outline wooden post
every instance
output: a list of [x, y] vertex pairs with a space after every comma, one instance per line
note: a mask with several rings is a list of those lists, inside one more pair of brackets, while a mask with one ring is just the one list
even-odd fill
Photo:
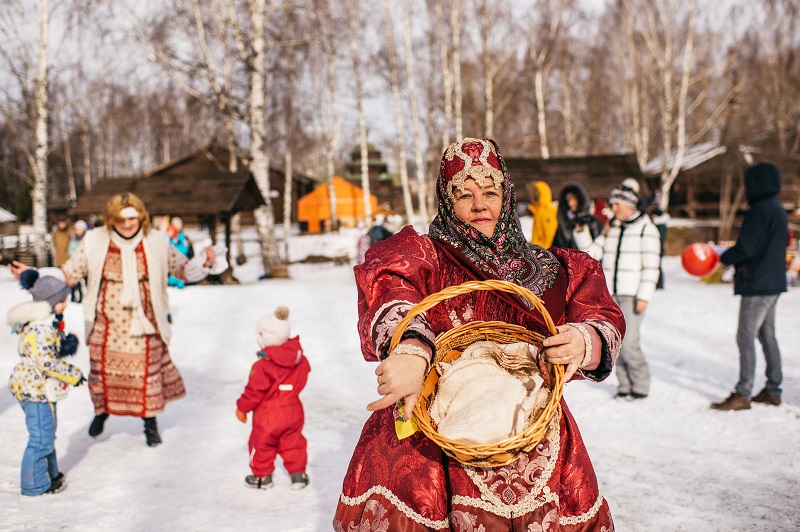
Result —
[[229, 264], [231, 264], [231, 244], [232, 239], [231, 216], [228, 214], [224, 214], [223, 219], [225, 227], [225, 235], [226, 255], [226, 259]]

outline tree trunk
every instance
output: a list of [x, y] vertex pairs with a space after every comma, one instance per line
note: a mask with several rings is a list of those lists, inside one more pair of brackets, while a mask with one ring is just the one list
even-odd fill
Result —
[[435, 17], [437, 30], [436, 34], [439, 36], [440, 54], [439, 62], [442, 75], [442, 86], [444, 102], [444, 117], [441, 132], [441, 151], [444, 152], [451, 142], [450, 131], [453, 118], [453, 105], [452, 101], [453, 93], [453, 64], [448, 58], [448, 42], [446, 35], [443, 8], [442, 6], [443, 2], [435, 1]]
[[491, 64], [491, 59], [489, 48], [490, 17], [489, 12], [488, 0], [481, 0], [480, 34], [481, 48], [480, 60], [483, 73], [484, 115], [484, 136], [488, 138], [494, 138], [494, 96], [493, 75], [490, 75]]
[[84, 188], [86, 192], [90, 191], [92, 187], [91, 170], [91, 157], [89, 133], [88, 131], [81, 131], [81, 140], [83, 152], [83, 178]]
[[329, 0], [325, 8], [327, 12], [322, 18], [324, 33], [326, 40], [326, 47], [328, 92], [330, 96], [330, 108], [332, 123], [332, 131], [325, 131], [326, 147], [326, 172], [328, 176], [328, 186], [330, 206], [331, 222], [330, 230], [338, 232], [339, 226], [336, 190], [334, 182], [335, 172], [335, 151], [339, 141], [340, 133], [340, 124], [337, 104], [336, 69], [336, 39], [331, 21], [333, 15]]
[[294, 64], [292, 50], [288, 50], [284, 53], [287, 60], [286, 78], [287, 86], [284, 101], [285, 138], [284, 153], [284, 169], [285, 177], [283, 195], [283, 262], [289, 264], [289, 239], [291, 231], [293, 196], [292, 198], [293, 182], [293, 156], [292, 149], [293, 143], [294, 93], [295, 89], [294, 78]]
[[[677, 124], [673, 124], [671, 106], [673, 96], [672, 89], [672, 73], [671, 62], [665, 64], [665, 106], [671, 110], [663, 115], [668, 127], [664, 129], [670, 139], [673, 126], [676, 130], [676, 151], [665, 180], [662, 176], [661, 188], [662, 196], [660, 204], [660, 209], [666, 212], [669, 206], [669, 193], [680, 172], [683, 162], [686, 145], [686, 122], [688, 103], [688, 92], [691, 66], [694, 59], [693, 45], [694, 29], [694, 14], [695, 0], [689, 0], [688, 12], [686, 21], [687, 31], [681, 66], [681, 77], [677, 101]], [[669, 150], [665, 149], [665, 153], [669, 153]]]
[[47, 242], [48, 232], [47, 207], [48, 156], [48, 46], [49, 24], [49, 0], [41, 0], [38, 40], [36, 44], [37, 64], [37, 70], [34, 82], [35, 130], [35, 149], [34, 186], [32, 192], [33, 224], [34, 233], [36, 238], [35, 251], [37, 266], [45, 266], [48, 262], [48, 246]]
[[76, 192], [76, 187], [74, 171], [72, 164], [71, 152], [66, 122], [63, 109], [59, 114], [61, 137], [64, 153], [64, 159], [68, 190], [68, 203], [70, 207], [74, 207], [77, 199]]
[[545, 73], [543, 67], [537, 67], [534, 75], [536, 104], [537, 110], [537, 128], [540, 144], [540, 151], [542, 159], [549, 159], [550, 156], [547, 139], [546, 112], [544, 94], [544, 83]]
[[389, 64], [393, 102], [397, 132], [398, 165], [407, 220], [411, 223], [414, 213], [409, 184], [407, 166], [405, 144], [405, 135], [403, 115], [403, 106], [400, 95], [399, 76], [397, 67], [391, 16], [386, 0], [382, 3], [384, 17], [387, 47], [387, 52], [389, 56]]
[[261, 247], [261, 253], [265, 274], [270, 277], [277, 262], [276, 245], [274, 231], [274, 216], [269, 179], [269, 158], [266, 146], [266, 129], [267, 115], [265, 93], [266, 71], [265, 58], [266, 48], [264, 23], [266, 0], [252, 0], [251, 5], [250, 21], [252, 26], [252, 60], [250, 74], [249, 102], [250, 106], [249, 118], [252, 165], [251, 170], [264, 199], [265, 205], [255, 210], [255, 216]]
[[408, 12], [408, 0], [402, 0], [402, 20], [404, 40], [406, 72], [408, 87], [408, 94], [412, 115], [412, 132], [414, 140], [416, 174], [418, 189], [419, 223], [426, 226], [430, 221], [428, 214], [426, 198], [428, 189], [425, 177], [425, 172], [419, 115], [414, 67], [415, 63], [411, 40], [411, 33]]
[[369, 156], [366, 119], [364, 107], [364, 97], [360, 50], [358, 40], [360, 33], [357, 21], [357, 15], [360, 10], [360, 0], [351, 0], [348, 6], [348, 23], [350, 36], [351, 52], [355, 78], [360, 148], [360, 160], [361, 182], [363, 194], [364, 224], [369, 227], [372, 216], [372, 212], [369, 173]]
[[458, 1], [454, 1], [451, 10], [452, 50], [453, 91], [455, 127], [455, 135], [457, 140], [461, 140], [463, 136], [462, 102], [463, 98], [461, 79], [460, 43], [461, 37], [461, 22], [463, 10], [462, 2]]

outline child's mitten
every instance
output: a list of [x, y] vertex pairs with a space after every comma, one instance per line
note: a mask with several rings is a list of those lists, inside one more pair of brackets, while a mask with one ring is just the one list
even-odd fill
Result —
[[79, 341], [76, 335], [69, 333], [65, 337], [61, 342], [60, 352], [58, 356], [61, 357], [70, 356], [75, 354], [79, 345]]
[[247, 414], [244, 413], [237, 409], [236, 412], [236, 416], [239, 421], [243, 423], [247, 423]]
[[82, 374], [79, 380], [74, 386], [75, 387], [77, 387], [85, 383], [86, 381], [86, 379]]

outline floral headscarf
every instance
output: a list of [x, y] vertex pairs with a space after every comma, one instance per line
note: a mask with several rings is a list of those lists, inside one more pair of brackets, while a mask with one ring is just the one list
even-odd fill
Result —
[[[516, 201], [514, 189], [503, 158], [495, 141], [490, 139], [466, 138], [450, 145], [443, 155], [437, 182], [438, 213], [429, 227], [429, 236], [448, 244], [479, 269], [490, 277], [503, 279], [524, 286], [539, 296], [554, 283], [559, 267], [558, 259], [546, 249], [527, 242], [516, 214]], [[453, 188], [463, 189], [464, 181], [471, 177], [482, 187], [486, 178], [493, 179], [495, 186], [503, 186], [503, 203], [493, 235], [488, 237], [455, 214]]]

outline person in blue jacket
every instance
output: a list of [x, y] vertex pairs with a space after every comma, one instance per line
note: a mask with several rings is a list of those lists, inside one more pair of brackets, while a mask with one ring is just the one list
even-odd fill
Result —
[[[735, 266], [734, 293], [741, 296], [737, 341], [740, 357], [740, 376], [733, 393], [722, 402], [712, 403], [711, 408], [719, 410], [742, 410], [751, 408], [751, 401], [776, 406], [780, 405], [782, 376], [781, 356], [775, 333], [776, 304], [780, 294], [787, 290], [785, 264], [788, 239], [788, 221], [786, 212], [778, 198], [780, 190], [780, 173], [773, 164], [761, 163], [747, 169], [744, 176], [746, 199], [751, 207], [745, 216], [736, 244], [720, 256], [720, 263]], [[755, 342], [756, 336], [761, 344], [766, 361], [766, 385], [757, 395], [751, 398], [755, 377]]]

